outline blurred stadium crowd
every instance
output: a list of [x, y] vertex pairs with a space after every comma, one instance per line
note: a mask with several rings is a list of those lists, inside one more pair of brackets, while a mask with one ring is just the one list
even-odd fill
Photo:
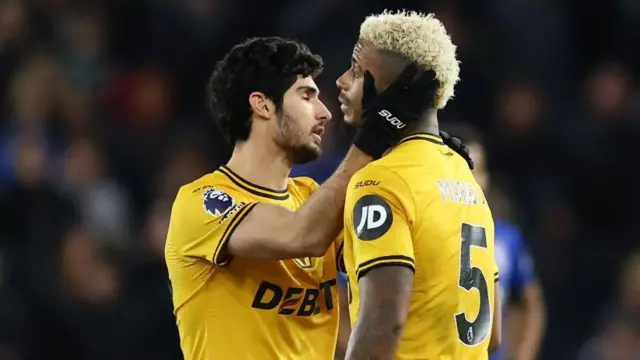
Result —
[[640, 2], [633, 0], [587, 1], [571, 0], [429, 0], [421, 1], [345, 0], [269, 1], [235, 0], [0, 0], [0, 317], [0, 359], [181, 359], [163, 258], [163, 249], [169, 213], [177, 188], [225, 162], [230, 152], [207, 116], [205, 86], [214, 64], [230, 46], [250, 36], [279, 35], [301, 39], [326, 60], [326, 70], [318, 81], [334, 116], [321, 160], [294, 170], [322, 181], [332, 172], [348, 143], [350, 131], [341, 124], [334, 79], [349, 65], [352, 46], [364, 15], [387, 8], [412, 8], [435, 13], [445, 24], [459, 48], [462, 71], [457, 96], [440, 116], [441, 123], [467, 123], [480, 130], [486, 143], [492, 178], [509, 197], [495, 204], [495, 210], [519, 222], [531, 247], [546, 297], [549, 321], [540, 359], [640, 359], [640, 257], [633, 251], [640, 239], [637, 227], [640, 192], [633, 173], [636, 147], [640, 134]]

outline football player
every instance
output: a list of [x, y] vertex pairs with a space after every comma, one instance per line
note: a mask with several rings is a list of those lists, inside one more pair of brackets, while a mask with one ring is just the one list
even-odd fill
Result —
[[[487, 359], [489, 354], [500, 342], [500, 308], [497, 284], [498, 270], [494, 261], [494, 224], [488, 204], [470, 169], [472, 163], [466, 151], [455, 152], [445, 145], [453, 141], [439, 130], [437, 113], [452, 97], [459, 74], [459, 67], [454, 46], [442, 23], [432, 15], [401, 11], [369, 16], [361, 25], [359, 38], [354, 48], [351, 67], [337, 80], [345, 121], [357, 123], [362, 113], [361, 102], [389, 84], [408, 63], [416, 63], [437, 82], [436, 90], [429, 94], [429, 109], [420, 114], [420, 120], [404, 127], [404, 139], [381, 158], [366, 165], [352, 177], [347, 190], [344, 218], [344, 260], [349, 279], [350, 311], [353, 327], [346, 356], [347, 360], [381, 359]], [[393, 109], [383, 109], [390, 122], [397, 117]]]

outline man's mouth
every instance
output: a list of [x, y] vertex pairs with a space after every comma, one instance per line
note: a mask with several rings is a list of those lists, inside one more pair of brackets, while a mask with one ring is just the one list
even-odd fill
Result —
[[321, 141], [322, 139], [322, 135], [324, 134], [325, 130], [324, 126], [318, 126], [312, 130], [312, 135], [317, 141]]
[[338, 99], [341, 104], [342, 105], [346, 107], [348, 104], [348, 100], [345, 94], [340, 93]]

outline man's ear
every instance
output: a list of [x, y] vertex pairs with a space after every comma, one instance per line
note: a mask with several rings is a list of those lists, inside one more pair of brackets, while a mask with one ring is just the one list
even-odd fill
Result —
[[255, 115], [260, 118], [267, 120], [271, 118], [275, 115], [276, 111], [276, 107], [274, 103], [267, 97], [263, 93], [259, 92], [252, 92], [249, 96], [249, 103]]

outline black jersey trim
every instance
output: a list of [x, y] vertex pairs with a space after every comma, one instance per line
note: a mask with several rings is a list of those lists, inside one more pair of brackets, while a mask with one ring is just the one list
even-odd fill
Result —
[[340, 244], [336, 250], [336, 258], [337, 270], [341, 272], [345, 272], [346, 274], [346, 267], [344, 261], [344, 257], [343, 253], [344, 247], [344, 239]]
[[246, 206], [239, 211], [230, 219], [230, 223], [223, 234], [215, 250], [213, 255], [212, 262], [219, 267], [223, 267], [228, 266], [232, 259], [232, 255], [224, 254], [224, 250], [234, 232], [240, 224], [258, 203], [251, 203]]
[[403, 264], [403, 266], [409, 267], [415, 271], [414, 259], [410, 257], [401, 255], [389, 255], [379, 257], [366, 261], [359, 265], [356, 269], [356, 274], [359, 279], [363, 275], [360, 275], [367, 272], [371, 269], [388, 264], [396, 265]]
[[410, 269], [414, 274], [415, 272], [415, 266], [406, 262], [396, 261], [387, 261], [383, 262], [377, 263], [364, 269], [363, 269], [357, 273], [357, 278], [358, 280], [363, 277], [372, 270], [379, 268], [391, 266], [397, 266], [404, 267]]
[[287, 200], [290, 196], [287, 189], [281, 190], [274, 190], [254, 184], [244, 179], [235, 173], [227, 167], [223, 165], [217, 171], [225, 175], [229, 180], [242, 189], [252, 194], [266, 198], [276, 200]]
[[442, 139], [438, 136], [430, 134], [424, 133], [420, 133], [416, 134], [410, 135], [401, 140], [398, 144], [399, 145], [406, 142], [410, 141], [419, 140], [427, 141], [438, 145], [445, 145]]

